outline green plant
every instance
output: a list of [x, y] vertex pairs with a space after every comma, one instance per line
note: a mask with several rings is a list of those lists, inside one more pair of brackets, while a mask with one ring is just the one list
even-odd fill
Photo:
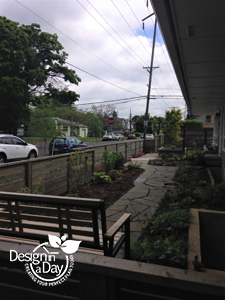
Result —
[[[69, 172], [70, 170], [69, 181], [69, 192], [70, 192], [78, 186], [84, 183], [83, 181], [86, 174], [88, 173], [89, 169], [89, 156], [88, 154], [81, 151], [79, 150], [81, 149], [76, 149], [69, 158], [68, 162]], [[83, 166], [84, 168], [84, 177], [81, 176], [81, 172]]]
[[166, 111], [163, 130], [165, 136], [165, 140], [170, 142], [171, 144], [175, 145], [180, 142], [181, 139], [179, 135], [180, 135], [180, 129], [182, 124], [182, 120], [181, 110], [179, 109], [172, 108], [171, 111]]
[[106, 150], [103, 154], [103, 164], [105, 168], [106, 173], [107, 173], [111, 170], [113, 170], [115, 166], [116, 156], [112, 154], [111, 154], [107, 151]]
[[116, 180], [114, 181], [119, 182], [122, 180], [122, 176], [121, 172], [120, 172], [116, 170], [111, 170], [108, 174], [112, 180]]
[[172, 212], [172, 210], [181, 209], [185, 209], [189, 207], [189, 205], [190, 205], [195, 202], [195, 201], [196, 200], [191, 197], [188, 197], [184, 198], [181, 202], [177, 202], [170, 204], [169, 203], [169, 208]]
[[118, 153], [114, 152], [111, 154], [114, 156], [115, 162], [115, 166], [114, 164], [115, 169], [120, 169], [118, 168], [123, 167], [125, 161], [125, 157], [124, 156], [122, 153]]
[[98, 182], [112, 181], [109, 175], [106, 175], [106, 172], [100, 172], [98, 173], [93, 173], [94, 176], [92, 178]]
[[151, 224], [150, 228], [152, 229], [150, 230], [151, 234], [163, 236], [173, 235], [177, 236], [179, 230], [181, 230], [188, 229], [190, 225], [190, 221], [191, 221], [193, 217], [191, 213], [189, 211], [182, 209], [179, 207], [173, 208], [174, 208], [170, 210], [153, 216], [150, 221]]
[[205, 186], [207, 187], [202, 188], [202, 201], [210, 205], [219, 205], [225, 202], [225, 186], [223, 182], [219, 184], [212, 184]]
[[132, 250], [132, 255], [134, 260], [141, 261], [157, 264], [160, 264], [168, 266], [175, 267], [183, 268], [186, 266], [188, 246], [188, 243], [180, 239], [176, 239], [172, 236], [164, 238], [158, 237], [155, 241], [150, 242], [146, 239], [142, 242], [136, 242]]
[[18, 193], [35, 194], [43, 194], [45, 190], [44, 185], [43, 179], [40, 177], [38, 182], [36, 186], [31, 188], [26, 187], [22, 187], [17, 190]]
[[178, 195], [184, 195], [193, 197], [194, 196], [193, 194], [194, 190], [198, 187], [199, 177], [200, 179], [199, 170], [202, 168], [199, 166], [183, 166], [183, 174], [172, 179], [175, 183], [175, 190]]
[[135, 163], [132, 162], [127, 165], [128, 169], [128, 170], [137, 169], [141, 168], [142, 164], [143, 163], [133, 162]]

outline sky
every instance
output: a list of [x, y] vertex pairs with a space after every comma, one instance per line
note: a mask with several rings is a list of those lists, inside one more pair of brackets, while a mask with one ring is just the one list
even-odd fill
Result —
[[[142, 20], [153, 12], [150, 4], [146, 7], [146, 0], [32, 0], [28, 1], [20, 0], [0, 0], [0, 15], [18, 23], [28, 25], [35, 23], [40, 24], [42, 31], [57, 34], [59, 42], [63, 45], [64, 51], [68, 53], [67, 66], [75, 71], [81, 79], [79, 85], [68, 85], [69, 89], [74, 91], [80, 95], [80, 101], [75, 103], [79, 109], [86, 110], [91, 109], [91, 104], [115, 104], [120, 118], [126, 118], [130, 115], [145, 115], [149, 78], [149, 72], [146, 68], [150, 66], [155, 17], [153, 16], [144, 21], [144, 31], [142, 27]], [[149, 112], [151, 116], [165, 116], [165, 110], [169, 110], [173, 107], [182, 109], [183, 114], [185, 110], [185, 103], [164, 43], [158, 26], [157, 25], [156, 43], [155, 47], [152, 82], [150, 96], [156, 98], [150, 100]]]

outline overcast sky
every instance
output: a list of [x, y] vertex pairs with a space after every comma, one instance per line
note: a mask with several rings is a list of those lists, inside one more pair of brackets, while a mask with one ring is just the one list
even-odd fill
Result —
[[[149, 76], [149, 72], [142, 67], [150, 66], [154, 21], [154, 16], [145, 21], [145, 30], [142, 29], [142, 20], [152, 12], [152, 6], [146, 7], [146, 0], [47, 0], [32, 0], [28, 1], [20, 0], [0, 0], [0, 14], [11, 20], [27, 25], [37, 23], [41, 25], [41, 31], [58, 34], [58, 38], [68, 56], [67, 62], [75, 66], [70, 68], [74, 69], [82, 81], [78, 86], [70, 84], [69, 89], [76, 91], [80, 96], [80, 100], [76, 103], [80, 109], [87, 109], [92, 106], [79, 104], [90, 103], [121, 99], [128, 99], [118, 102], [113, 101], [104, 103], [116, 104], [116, 108], [119, 112], [119, 117], [128, 117], [130, 113], [134, 116], [144, 114], [146, 107], [146, 97], [141, 100], [123, 103], [124, 101], [136, 100], [131, 98], [147, 95]], [[151, 95], [163, 96], [163, 99], [150, 100], [150, 115], [165, 116], [165, 111], [177, 106], [184, 111], [185, 103], [183, 99], [173, 99], [182, 95], [161, 35], [159, 27], [157, 27], [157, 33], [154, 64], [156, 68], [153, 72]], [[84, 72], [91, 73], [94, 77]]]

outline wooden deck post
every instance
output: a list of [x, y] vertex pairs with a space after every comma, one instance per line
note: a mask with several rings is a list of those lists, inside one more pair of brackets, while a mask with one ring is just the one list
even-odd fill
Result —
[[26, 187], [31, 188], [32, 188], [32, 165], [30, 159], [26, 164], [25, 180]]

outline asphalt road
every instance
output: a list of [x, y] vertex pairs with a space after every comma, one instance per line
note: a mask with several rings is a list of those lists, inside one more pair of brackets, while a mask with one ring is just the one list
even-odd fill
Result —
[[[49, 142], [46, 143], [46, 152], [45, 149], [45, 143], [43, 142], [38, 142], [38, 144], [36, 143], [35, 145], [38, 147], [39, 151], [39, 157], [49, 156], [48, 150], [49, 144]], [[104, 145], [107, 145], [115, 143], [124, 143], [124, 141], [102, 141], [100, 142], [84, 142], [88, 145], [86, 146]], [[34, 143], [30, 141], [29, 143], [33, 144]], [[128, 141], [127, 139], [126, 141]], [[131, 139], [130, 141], [132, 141]]]

